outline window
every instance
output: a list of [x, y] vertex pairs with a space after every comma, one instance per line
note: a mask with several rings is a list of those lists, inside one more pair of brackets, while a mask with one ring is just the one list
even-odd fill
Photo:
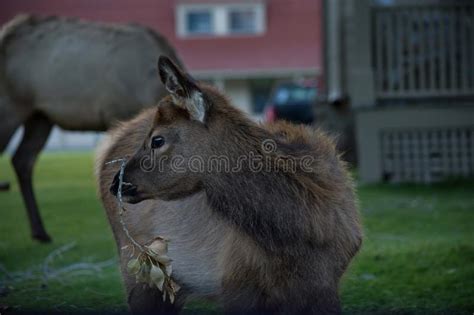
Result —
[[189, 11], [186, 16], [186, 33], [190, 35], [194, 35], [211, 34], [213, 33], [213, 24], [212, 15], [210, 10], [197, 10], [195, 11]]
[[230, 33], [245, 34], [249, 34], [256, 33], [257, 31], [256, 17], [257, 17], [256, 11], [252, 8], [247, 8], [245, 9], [233, 9], [229, 10], [228, 23], [229, 23], [228, 28]]
[[181, 4], [177, 6], [176, 17], [176, 28], [178, 36], [183, 37], [206, 36], [228, 36], [237, 35], [256, 36], [264, 33], [265, 29], [265, 6], [263, 2], [255, 3], [225, 4]]

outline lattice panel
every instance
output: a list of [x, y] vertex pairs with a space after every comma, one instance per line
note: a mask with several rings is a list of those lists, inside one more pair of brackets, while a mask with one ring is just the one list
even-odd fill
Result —
[[385, 181], [393, 182], [424, 182], [426, 183], [438, 181], [450, 177], [463, 177], [474, 176], [474, 125], [473, 127], [434, 129], [420, 129], [386, 130], [381, 133], [382, 157], [382, 167]]

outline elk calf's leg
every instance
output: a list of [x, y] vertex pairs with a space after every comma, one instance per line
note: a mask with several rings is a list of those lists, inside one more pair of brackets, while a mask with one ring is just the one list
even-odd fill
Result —
[[185, 302], [186, 296], [183, 287], [177, 294], [174, 303], [171, 303], [168, 296], [167, 296], [165, 301], [163, 301], [163, 293], [155, 287], [151, 287], [147, 284], [141, 282], [137, 282], [135, 276], [129, 274], [127, 270], [127, 263], [130, 258], [130, 253], [120, 250], [122, 275], [124, 279], [127, 295], [127, 299], [130, 311], [134, 314], [158, 314], [169, 315], [178, 314], [181, 310]]
[[128, 293], [128, 303], [130, 310], [133, 314], [156, 314], [171, 315], [179, 313], [183, 304], [180, 300], [180, 295], [179, 292], [174, 303], [170, 303], [168, 296], [164, 302], [162, 297], [163, 293], [156, 288], [150, 288], [148, 284], [140, 283], [135, 283], [133, 287]]
[[24, 134], [20, 144], [17, 149], [12, 159], [12, 161], [20, 186], [27, 212], [31, 228], [32, 237], [42, 242], [49, 242], [51, 239], [44, 228], [37, 204], [32, 185], [32, 175], [34, 164], [39, 154], [46, 142], [50, 133], [52, 126], [51, 122], [44, 116], [40, 114], [35, 114], [26, 121], [24, 125]]

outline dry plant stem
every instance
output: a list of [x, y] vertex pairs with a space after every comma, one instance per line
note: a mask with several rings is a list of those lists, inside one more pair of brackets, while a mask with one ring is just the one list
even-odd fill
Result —
[[53, 262], [64, 255], [69, 251], [74, 248], [76, 244], [74, 241], [51, 251], [39, 265], [35, 266], [30, 266], [27, 270], [9, 272], [1, 263], [0, 266], [0, 287], [9, 285], [13, 285], [26, 282], [27, 281], [41, 281], [42, 284], [46, 285], [53, 280], [63, 283], [63, 281], [75, 276], [100, 275], [104, 268], [114, 265], [116, 260], [114, 258], [104, 261], [97, 262], [85, 261], [81, 261], [65, 266], [52, 266]]
[[124, 171], [127, 160], [124, 158], [107, 162], [106, 164], [121, 163], [119, 174], [119, 182], [117, 196], [119, 211], [119, 217], [120, 223], [125, 234], [132, 244], [132, 253], [130, 257], [135, 256], [135, 248], [138, 248], [140, 252], [137, 257], [130, 259], [127, 265], [129, 273], [136, 275], [137, 282], [143, 282], [147, 283], [151, 286], [156, 286], [159, 290], [163, 292], [163, 301], [168, 294], [171, 303], [173, 303], [179, 287], [171, 278], [171, 259], [166, 255], [167, 251], [166, 239], [157, 236], [149, 245], [144, 246], [138, 243], [130, 234], [123, 219], [123, 214], [127, 209], [123, 206], [122, 191], [122, 186], [130, 183], [123, 183], [123, 177]]
[[47, 281], [47, 279], [50, 273], [50, 269], [49, 266], [52, 261], [57, 257], [70, 250], [76, 246], [76, 242], [72, 242], [70, 243], [62, 246], [52, 251], [45, 259], [43, 265], [43, 274], [45, 279], [43, 280]]
[[111, 164], [120, 162], [119, 184], [117, 195], [119, 210], [119, 218], [122, 228], [124, 232], [127, 237], [135, 247], [136, 247], [142, 252], [144, 252], [143, 246], [138, 243], [130, 234], [123, 219], [123, 214], [126, 209], [123, 205], [122, 193], [123, 177], [125, 167], [127, 160], [123, 158], [122, 159], [118, 159], [107, 162], [105, 163], [107, 164]]

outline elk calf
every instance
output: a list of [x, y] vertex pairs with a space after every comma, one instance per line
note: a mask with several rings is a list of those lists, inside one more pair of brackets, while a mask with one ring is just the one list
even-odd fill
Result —
[[[107, 143], [102, 145], [97, 161], [97, 173], [101, 197], [114, 233], [121, 259], [122, 272], [127, 291], [129, 306], [133, 312], [178, 312], [188, 296], [217, 299], [226, 311], [240, 313], [329, 314], [340, 313], [338, 283], [349, 263], [360, 247], [362, 236], [352, 182], [344, 164], [339, 158], [330, 139], [320, 132], [282, 122], [263, 126], [253, 122], [231, 105], [228, 99], [212, 87], [197, 83], [168, 59], [161, 56], [158, 65], [160, 78], [170, 95], [161, 100], [156, 109], [149, 109], [110, 132]], [[169, 255], [173, 260], [173, 278], [182, 287], [174, 304], [163, 302], [159, 290], [137, 282], [127, 272], [126, 265], [131, 256], [129, 242], [122, 229], [116, 197], [119, 165], [105, 165], [107, 161], [126, 157], [128, 161], [123, 172], [123, 182], [129, 183], [121, 190], [128, 210], [122, 216], [132, 236], [143, 244], [159, 235], [169, 238]]]

